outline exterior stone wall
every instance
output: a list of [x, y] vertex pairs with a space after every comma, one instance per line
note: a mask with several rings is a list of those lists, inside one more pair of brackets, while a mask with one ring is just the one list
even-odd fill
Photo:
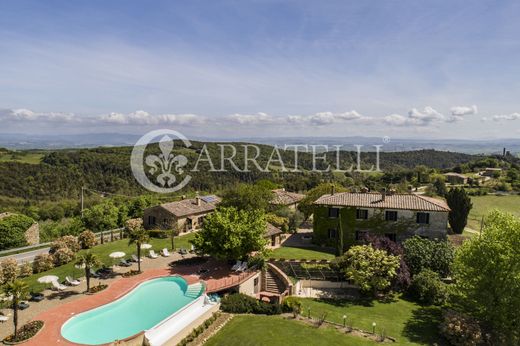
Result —
[[389, 233], [396, 234], [396, 241], [403, 241], [415, 235], [426, 237], [430, 239], [445, 239], [447, 236], [448, 216], [448, 212], [433, 212], [429, 211], [429, 224], [418, 224], [416, 221], [418, 211], [408, 210], [396, 210], [398, 215], [398, 221], [384, 221], [385, 209], [366, 208], [360, 208], [368, 211], [368, 220], [356, 220], [356, 207], [338, 207], [340, 210], [340, 217], [336, 218], [332, 218], [328, 216], [328, 207], [324, 206], [317, 206], [314, 211], [313, 236], [313, 242], [319, 245], [329, 246], [333, 247], [337, 245], [337, 239], [330, 239], [328, 235], [329, 229], [334, 229], [339, 235], [340, 221], [343, 232], [343, 241], [345, 249], [357, 243], [356, 236], [356, 231], [366, 231], [372, 233], [383, 235]]
[[[147, 229], [160, 229], [165, 230], [172, 229], [175, 225], [181, 234], [190, 231], [199, 229], [201, 226], [203, 217], [211, 213], [201, 213], [179, 218], [175, 217], [172, 213], [160, 206], [149, 208], [144, 211], [143, 220], [143, 226]], [[189, 227], [189, 218], [191, 221], [191, 227]]]
[[25, 238], [28, 245], [34, 245], [39, 244], [40, 240], [39, 239], [39, 225], [38, 223], [34, 223], [30, 228], [26, 230], [25, 234]]

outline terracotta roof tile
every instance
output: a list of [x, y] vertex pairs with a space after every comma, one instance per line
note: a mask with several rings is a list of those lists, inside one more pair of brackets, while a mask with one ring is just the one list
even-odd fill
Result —
[[273, 235], [281, 234], [282, 232], [280, 229], [270, 223], [267, 223], [266, 231], [264, 234], [265, 237], [269, 237]]
[[450, 209], [444, 201], [437, 199], [414, 194], [387, 194], [383, 202], [381, 193], [352, 193], [346, 192], [344, 193], [337, 193], [333, 195], [328, 194], [321, 197], [313, 203], [319, 205], [328, 205], [345, 206], [371, 208], [394, 209], [428, 211], [450, 212]]
[[297, 193], [285, 191], [284, 189], [277, 189], [272, 191], [274, 193], [274, 197], [272, 201], [271, 200], [271, 204], [278, 205], [291, 205], [297, 203], [302, 200], [305, 196], [305, 195]]
[[199, 204], [197, 204], [196, 198], [186, 199], [174, 202], [162, 204], [160, 206], [170, 212], [177, 217], [181, 217], [185, 216], [194, 215], [215, 210], [217, 205], [220, 201], [219, 197], [215, 197], [214, 202], [206, 202], [204, 197], [199, 197]]

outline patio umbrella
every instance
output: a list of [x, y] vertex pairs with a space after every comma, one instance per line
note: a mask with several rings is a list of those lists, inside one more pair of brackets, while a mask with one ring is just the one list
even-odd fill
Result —
[[[118, 252], [114, 252], [110, 254], [109, 255], [110, 258], [115, 259], [121, 258], [125, 256], [125, 253], [120, 251], [116, 251]], [[115, 270], [115, 264], [113, 264], [114, 268]]]
[[152, 245], [150, 244], [141, 244], [141, 249], [148, 249], [152, 248]]
[[47, 275], [39, 278], [36, 280], [40, 283], [52, 283], [54, 281], [58, 281], [58, 276], [52, 275]]
[[116, 252], [110, 253], [109, 256], [110, 257], [115, 259], [124, 257], [126, 253], [119, 251]]
[[53, 282], [58, 282], [59, 278], [58, 276], [52, 275], [47, 275], [39, 278], [36, 280], [40, 283], [44, 283], [49, 284]]

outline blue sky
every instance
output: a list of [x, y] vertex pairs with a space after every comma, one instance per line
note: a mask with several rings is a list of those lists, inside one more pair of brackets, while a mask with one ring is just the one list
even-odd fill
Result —
[[516, 1], [169, 1], [18, 1], [0, 2], [0, 132], [65, 133], [101, 132], [141, 133], [150, 129], [173, 128], [188, 135], [232, 138], [242, 136], [352, 136], [356, 135], [431, 138], [520, 138], [520, 20], [520, 3]]

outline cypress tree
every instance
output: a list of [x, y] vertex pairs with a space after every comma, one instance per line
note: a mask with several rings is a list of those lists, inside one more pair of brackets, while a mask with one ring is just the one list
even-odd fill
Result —
[[469, 213], [473, 206], [470, 198], [466, 192], [463, 188], [453, 188], [446, 194], [447, 203], [451, 210], [448, 217], [450, 225], [454, 233], [461, 234], [466, 226]]

